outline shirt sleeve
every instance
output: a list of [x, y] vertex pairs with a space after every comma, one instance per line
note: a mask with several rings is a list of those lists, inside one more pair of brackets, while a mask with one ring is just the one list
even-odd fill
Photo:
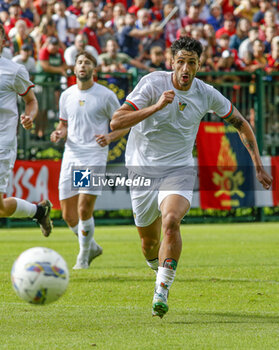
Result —
[[65, 102], [65, 93], [62, 93], [59, 101], [59, 120], [67, 122], [68, 121], [68, 117], [65, 107], [66, 103]]
[[120, 104], [118, 99], [114, 92], [111, 95], [110, 93], [107, 99], [107, 114], [110, 120], [112, 119], [112, 116], [115, 111], [119, 108], [120, 108]]
[[153, 93], [152, 95], [152, 86], [150, 82], [148, 84], [148, 80], [144, 76], [140, 81], [135, 88], [127, 97], [125, 102], [124, 103], [129, 105], [135, 110], [139, 110], [151, 105]]
[[220, 118], [225, 119], [231, 116], [233, 112], [233, 107], [232, 103], [217, 90], [213, 88], [212, 90], [213, 92], [212, 97], [211, 108]]
[[34, 87], [34, 84], [30, 81], [29, 76], [29, 74], [26, 69], [23, 65], [20, 65], [16, 74], [14, 82], [14, 88], [18, 95], [22, 96], [26, 95], [31, 88]]

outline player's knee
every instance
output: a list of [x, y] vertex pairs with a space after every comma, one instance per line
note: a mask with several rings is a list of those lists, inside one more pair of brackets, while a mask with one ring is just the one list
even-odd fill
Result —
[[170, 235], [174, 232], [175, 232], [179, 229], [180, 221], [181, 221], [179, 216], [174, 212], [170, 212], [168, 213], [162, 217], [162, 220], [163, 232], [164, 230], [165, 234]]
[[82, 206], [84, 205], [80, 206], [78, 211], [79, 213], [79, 217], [81, 220], [85, 220], [89, 219], [92, 215], [91, 209], [90, 211], [87, 206]]

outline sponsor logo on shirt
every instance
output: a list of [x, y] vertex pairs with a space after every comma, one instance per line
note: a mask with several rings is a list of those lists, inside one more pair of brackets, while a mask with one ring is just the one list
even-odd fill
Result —
[[187, 104], [185, 103], [179, 102], [179, 109], [180, 111], [184, 111], [185, 108]]
[[81, 107], [84, 106], [85, 102], [85, 100], [79, 100], [79, 104]]

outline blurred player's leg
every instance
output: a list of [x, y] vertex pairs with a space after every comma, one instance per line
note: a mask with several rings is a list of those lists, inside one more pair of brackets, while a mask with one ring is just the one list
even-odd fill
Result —
[[158, 254], [160, 246], [161, 226], [161, 219], [159, 216], [151, 225], [144, 227], [137, 227], [140, 236], [141, 242], [142, 251], [146, 259], [147, 264], [150, 268], [156, 272], [157, 272], [159, 264]]
[[182, 245], [180, 230], [180, 222], [189, 209], [190, 205], [189, 201], [181, 195], [174, 194], [166, 197], [161, 203], [160, 207], [162, 214], [162, 223], [163, 239], [159, 251], [159, 266], [156, 280], [155, 291], [153, 300], [152, 313], [155, 316], [163, 317], [168, 310], [167, 299], [169, 290], [173, 282], [175, 277], [177, 264], [181, 253]]
[[52, 206], [49, 200], [45, 200], [41, 202], [37, 205], [29, 202], [25, 200], [13, 197], [3, 199], [3, 195], [4, 194], [0, 193], [0, 217], [23, 218], [32, 218], [38, 222], [43, 234], [47, 237], [51, 233], [52, 229], [52, 223], [50, 219], [50, 211]]
[[74, 196], [66, 199], [60, 200], [60, 204], [62, 212], [62, 216], [65, 221], [68, 225], [71, 230], [73, 231], [76, 236], [78, 236], [78, 224], [79, 220], [78, 213], [78, 200], [79, 196], [78, 194]]

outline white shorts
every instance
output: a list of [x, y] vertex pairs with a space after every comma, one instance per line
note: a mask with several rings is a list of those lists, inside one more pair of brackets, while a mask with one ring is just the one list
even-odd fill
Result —
[[[193, 176], [189, 176], [186, 180], [184, 177], [173, 177], [175, 178], [167, 177], [163, 178], [153, 179], [153, 184], [152, 189], [144, 190], [139, 190], [131, 188], [130, 192], [133, 211], [134, 219], [136, 226], [140, 227], [144, 227], [148, 226], [154, 222], [161, 214], [160, 206], [163, 201], [167, 196], [175, 194], [180, 195], [188, 200], [191, 207], [191, 204], [193, 195], [193, 191], [195, 180], [195, 173]], [[129, 177], [135, 177], [139, 175], [137, 175], [130, 172]], [[175, 180], [175, 186], [172, 186], [174, 178]]]
[[[78, 158], [74, 157], [72, 153], [65, 151], [63, 157], [60, 174], [59, 181], [59, 200], [62, 200], [73, 197], [81, 193], [93, 195], [97, 196], [102, 194], [101, 188], [95, 189], [91, 187], [87, 189], [83, 187], [74, 189], [72, 185], [73, 184], [72, 179], [72, 173], [73, 167], [88, 167], [92, 168], [91, 163], [94, 156], [90, 155], [90, 157], [81, 156]], [[98, 162], [98, 167], [99, 166], [105, 166], [106, 162], [102, 160]], [[104, 163], [100, 165], [99, 163]], [[94, 161], [95, 163], [95, 158]]]
[[10, 176], [10, 174], [14, 166], [15, 161], [16, 159], [17, 153], [16, 149], [0, 149], [0, 193], [6, 193]]

